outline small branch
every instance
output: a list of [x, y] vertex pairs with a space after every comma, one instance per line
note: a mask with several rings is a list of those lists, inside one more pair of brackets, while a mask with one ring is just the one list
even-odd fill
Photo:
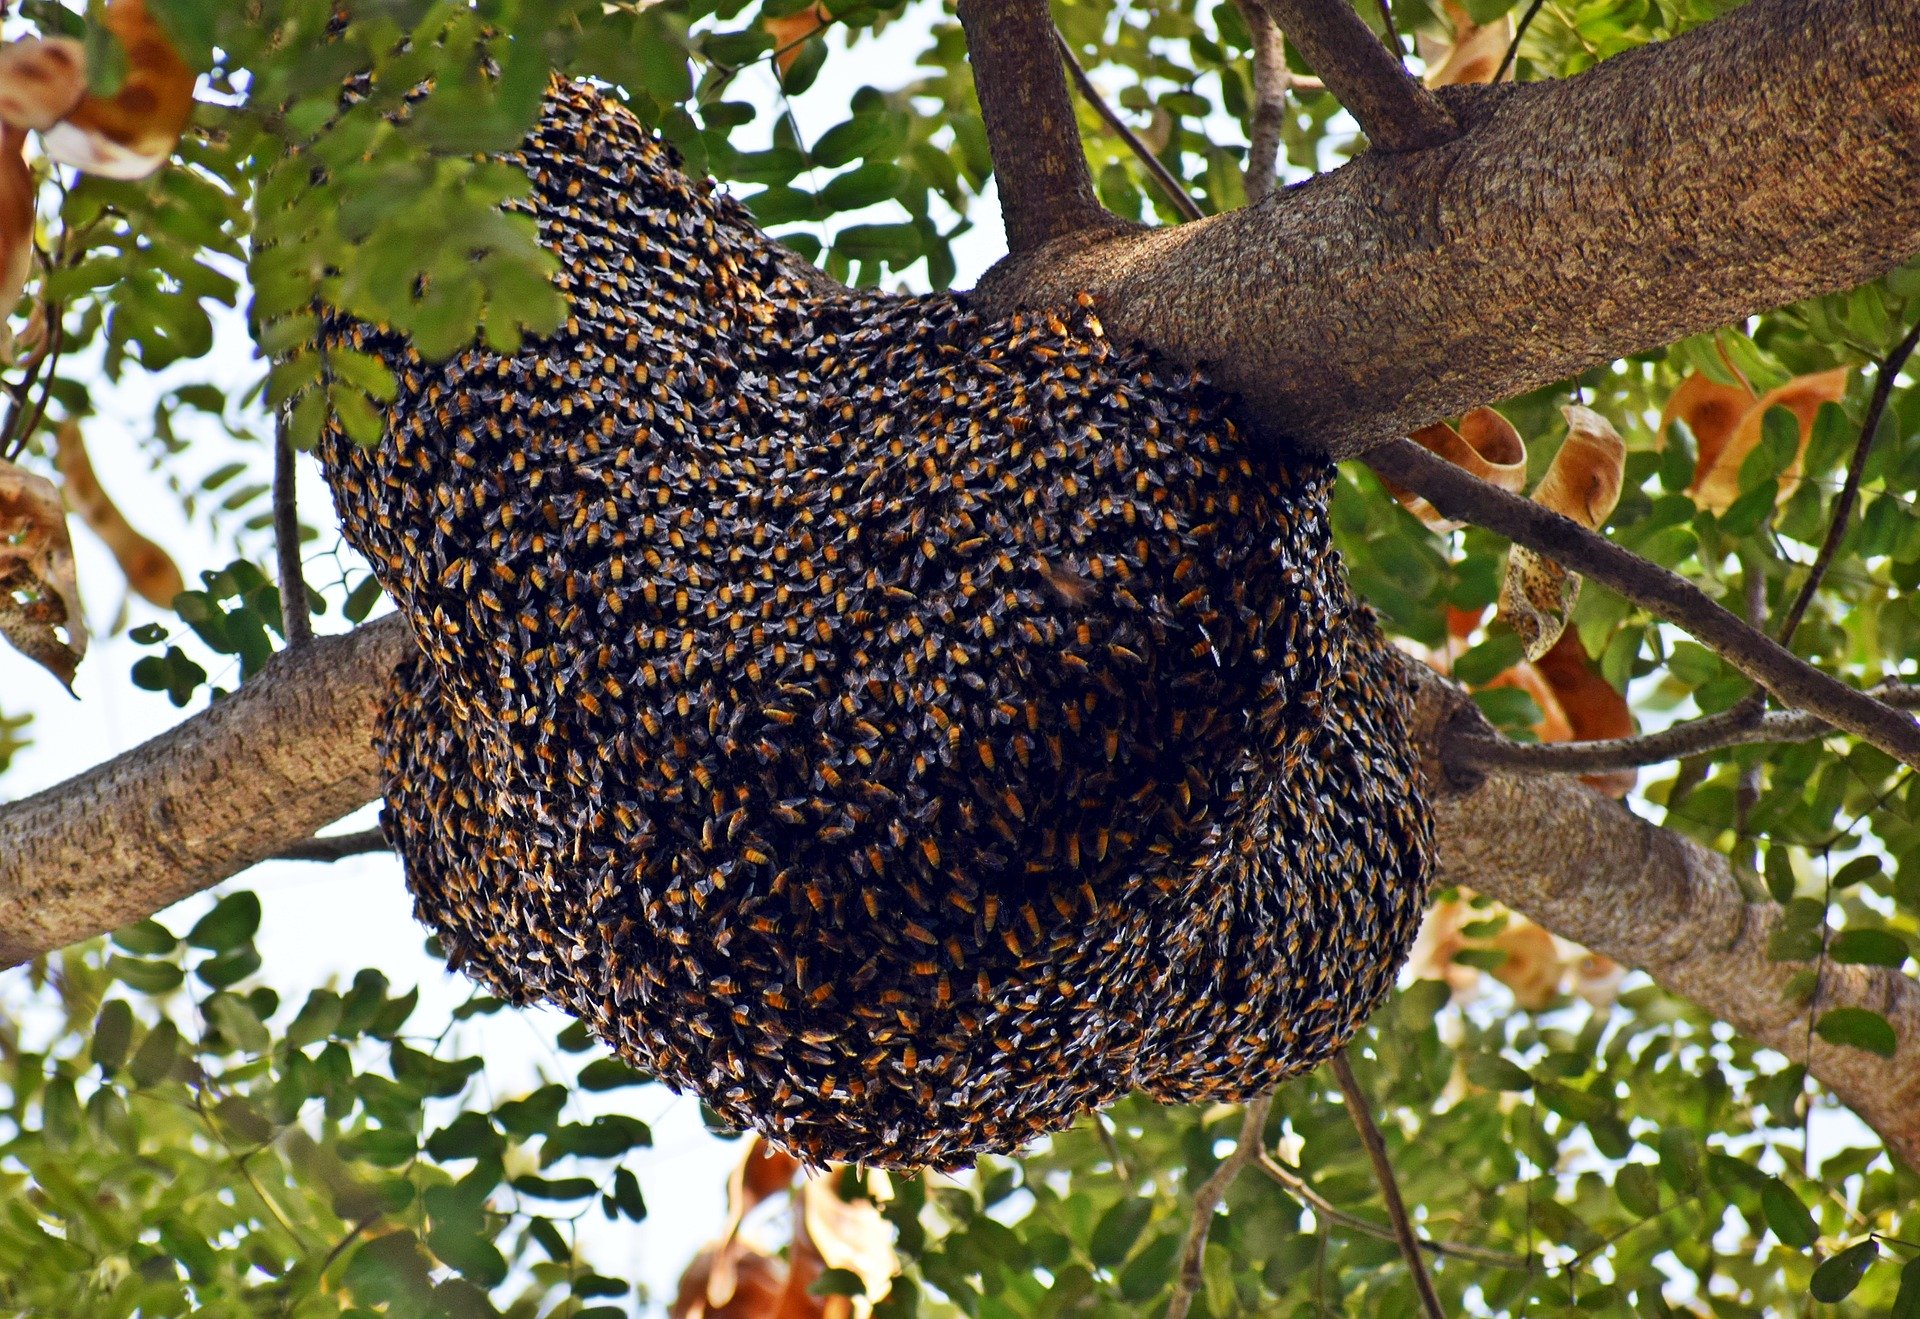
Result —
[[392, 845], [380, 829], [376, 828], [349, 834], [318, 836], [290, 845], [275, 854], [273, 859], [281, 860], [329, 863], [361, 855], [393, 852]]
[[1056, 26], [1053, 31], [1054, 38], [1067, 70], [1081, 94], [1148, 170], [1165, 196], [1188, 221], [1200, 219], [1204, 214], [1179, 180], [1126, 123], [1098, 92], [1064, 35]]
[[1277, 181], [1281, 139], [1286, 113], [1286, 99], [1292, 80], [1286, 65], [1284, 36], [1261, 0], [1235, 0], [1235, 5], [1252, 39], [1253, 101], [1248, 154], [1244, 172], [1246, 198], [1249, 204], [1259, 203], [1272, 193]]
[[1395, 1235], [1428, 1319], [1447, 1319], [1420, 1253], [1419, 1240], [1409, 1219], [1381, 1133], [1372, 1116], [1370, 1101], [1358, 1082], [1344, 1053], [1335, 1053], [1330, 1062], [1354, 1124], [1372, 1164]]
[[1536, 503], [1498, 489], [1404, 438], [1368, 454], [1368, 461], [1381, 474], [1424, 497], [1446, 517], [1487, 528], [1591, 578], [1666, 621], [1676, 624], [1789, 706], [1809, 712], [1872, 743], [1910, 767], [1920, 768], [1920, 728], [1908, 717], [1813, 667], [1710, 599], [1695, 585]]
[[1409, 72], [1347, 3], [1329, 3], [1325, 0], [1260, 0], [1295, 47], [1363, 128], [1374, 147], [1385, 152], [1406, 152], [1437, 146], [1459, 136], [1460, 127], [1434, 94]]
[[1274, 1098], [1270, 1092], [1248, 1102], [1234, 1151], [1195, 1192], [1192, 1222], [1182, 1250], [1180, 1271], [1164, 1319], [1185, 1319], [1201, 1282], [1205, 1248], [1214, 1214], [1232, 1183], [1245, 1168], [1257, 1160], [1264, 1148], [1264, 1127]]
[[1867, 412], [1842, 488], [1835, 501], [1827, 532], [1814, 562], [1780, 629], [1781, 644], [1790, 646], [1799, 625], [1828, 572], [1848, 528], [1870, 452], [1887, 407], [1895, 381], [1920, 341], [1920, 320], [1881, 363]]
[[[1291, 1195], [1305, 1203], [1326, 1223], [1384, 1241], [1399, 1242], [1394, 1228], [1341, 1210], [1330, 1202], [1299, 1174], [1287, 1168], [1263, 1150], [1257, 1161], [1258, 1169]], [[1470, 1244], [1420, 1237], [1418, 1243], [1421, 1249], [1436, 1255], [1457, 1258], [1497, 1268], [1523, 1272], [1532, 1270], [1532, 1262], [1525, 1257]]]
[[304, 579], [296, 496], [296, 456], [283, 418], [275, 426], [272, 506], [284, 639], [289, 650], [305, 645], [313, 638], [306, 583]]
[[1121, 226], [1098, 202], [1086, 162], [1060, 62], [1055, 53], [1055, 31], [1047, 0], [960, 0], [959, 9], [999, 191], [1010, 253], [1021, 255], [1054, 240], [1085, 231], [1111, 231]]
[[[1790, 743], [1829, 735], [1834, 725], [1814, 715], [1799, 712], [1763, 714], [1746, 701], [1717, 714], [1677, 724], [1657, 733], [1625, 738], [1533, 745], [1469, 730], [1448, 733], [1441, 751], [1447, 768], [1497, 769], [1523, 775], [1590, 774], [1642, 767], [1744, 745]], [[1896, 709], [1920, 710], [1920, 686], [1889, 682], [1867, 690], [1866, 694]]]
[[1495, 85], [1502, 81], [1513, 66], [1522, 40], [1544, 4], [1544, 0], [1532, 0], [1531, 4], [1516, 27], [1515, 33], [1491, 81]]

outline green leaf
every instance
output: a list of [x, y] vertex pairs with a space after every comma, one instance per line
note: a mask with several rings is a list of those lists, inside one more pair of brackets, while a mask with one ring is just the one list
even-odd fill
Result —
[[1116, 1203], [1103, 1214], [1088, 1241], [1088, 1254], [1096, 1264], [1109, 1269], [1116, 1268], [1124, 1261], [1152, 1217], [1153, 1205], [1151, 1200], [1138, 1197], [1129, 1197]]
[[251, 939], [259, 929], [261, 910], [257, 895], [249, 890], [241, 890], [225, 896], [193, 926], [186, 937], [187, 942], [196, 947], [216, 952], [225, 952], [236, 948]]
[[1822, 1015], [1816, 1023], [1815, 1032], [1827, 1042], [1861, 1049], [1885, 1057], [1894, 1057], [1898, 1048], [1898, 1039], [1892, 1027], [1881, 1014], [1863, 1008], [1843, 1007], [1830, 1010]]
[[549, 1179], [529, 1174], [523, 1174], [511, 1179], [511, 1186], [525, 1194], [543, 1199], [558, 1200], [571, 1200], [584, 1198], [594, 1194], [598, 1189], [597, 1183], [590, 1178], [581, 1177], [554, 1179]]
[[1870, 1237], [1825, 1260], [1814, 1272], [1809, 1283], [1809, 1292], [1815, 1300], [1830, 1304], [1843, 1300], [1852, 1294], [1879, 1253], [1878, 1243]]
[[619, 1058], [602, 1058], [589, 1063], [578, 1073], [578, 1084], [584, 1090], [598, 1092], [648, 1083], [651, 1078]]
[[95, 1021], [90, 1051], [91, 1060], [101, 1068], [102, 1073], [109, 1075], [118, 1070], [125, 1062], [130, 1045], [133, 1020], [130, 1005], [123, 999], [110, 999], [102, 1005]]
[[114, 932], [111, 942], [128, 951], [143, 956], [164, 956], [172, 952], [178, 945], [178, 939], [163, 925], [153, 919], [147, 919]]
[[179, 1055], [180, 1035], [178, 1028], [170, 1020], [162, 1019], [147, 1034], [135, 1052], [129, 1066], [130, 1075], [137, 1086], [150, 1088], [170, 1074]]
[[1837, 962], [1900, 967], [1911, 953], [1907, 942], [1897, 934], [1887, 929], [1857, 928], [1843, 931], [1834, 938], [1828, 953]]
[[134, 959], [115, 955], [108, 959], [107, 969], [111, 975], [139, 992], [151, 995], [164, 995], [180, 987], [184, 979], [184, 970], [175, 963]]
[[1815, 1245], [1819, 1235], [1817, 1224], [1798, 1196], [1779, 1179], [1769, 1176], [1761, 1189], [1762, 1208], [1767, 1223], [1784, 1245], [1797, 1249], [1805, 1249]]
[[818, 1296], [861, 1296], [865, 1294], [865, 1286], [859, 1275], [847, 1269], [835, 1267], [825, 1269], [808, 1289], [810, 1294]]
[[1889, 1313], [1889, 1319], [1920, 1319], [1920, 1253], [1908, 1260], [1901, 1272], [1898, 1290]]

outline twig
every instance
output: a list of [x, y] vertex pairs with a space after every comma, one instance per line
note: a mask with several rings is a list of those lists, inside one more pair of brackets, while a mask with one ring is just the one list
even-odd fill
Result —
[[275, 427], [272, 508], [284, 637], [288, 650], [295, 649], [310, 642], [313, 636], [306, 582], [304, 578], [296, 497], [296, 457], [285, 420], [281, 417]]
[[[1305, 1203], [1326, 1223], [1381, 1240], [1398, 1242], [1394, 1228], [1341, 1210], [1318, 1192], [1304, 1177], [1281, 1164], [1264, 1149], [1256, 1162], [1259, 1170], [1289, 1193]], [[1419, 1237], [1418, 1243], [1421, 1249], [1436, 1255], [1457, 1258], [1513, 1271], [1530, 1271], [1534, 1264], [1526, 1257], [1470, 1244]]]
[[1428, 1319], [1447, 1319], [1420, 1253], [1420, 1244], [1407, 1213], [1383, 1138], [1372, 1116], [1370, 1101], [1358, 1082], [1344, 1053], [1335, 1053], [1330, 1062], [1353, 1122], [1372, 1164], [1395, 1235]]
[[1392, 0], [1377, 0], [1383, 23], [1382, 40], [1398, 62], [1402, 57], [1397, 26], [1392, 6]]
[[1374, 147], [1385, 152], [1405, 152], [1435, 146], [1459, 136], [1459, 126], [1435, 95], [1407, 71], [1396, 54], [1390, 52], [1350, 5], [1319, 0], [1262, 0], [1289, 40], [1363, 128]]
[[1515, 33], [1491, 81], [1496, 84], [1501, 82], [1515, 62], [1521, 42], [1532, 23], [1544, 5], [1544, 0], [1533, 0], [1516, 27]]
[[1185, 1319], [1201, 1282], [1205, 1248], [1214, 1214], [1231, 1185], [1241, 1172], [1258, 1158], [1264, 1147], [1264, 1127], [1274, 1098], [1269, 1091], [1247, 1103], [1235, 1149], [1195, 1193], [1192, 1221], [1182, 1250], [1180, 1271], [1164, 1319]]
[[276, 854], [274, 859], [283, 860], [329, 863], [355, 856], [392, 851], [393, 847], [380, 829], [376, 828], [350, 834], [317, 836], [289, 846]]
[[1920, 319], [1880, 364], [1867, 412], [1840, 492], [1836, 497], [1825, 537], [1808, 574], [1787, 613], [1780, 632], [1781, 643], [1790, 647], [1797, 629], [1836, 556], [1849, 524], [1870, 452], [1887, 407], [1895, 380], [1920, 342]]
[[1286, 114], [1286, 98], [1292, 80], [1285, 61], [1285, 38], [1261, 0], [1235, 0], [1236, 7], [1250, 35], [1254, 100], [1250, 125], [1248, 154], [1244, 172], [1245, 191], [1249, 205], [1260, 202], [1272, 193], [1277, 181], [1281, 138]]
[[1082, 96], [1143, 164], [1171, 203], [1189, 221], [1202, 218], [1204, 214], [1180, 181], [1125, 122], [1100, 94], [1074, 53], [1068, 41], [1056, 25], [1053, 35], [1065, 66]]
[[1908, 717], [1807, 663], [1706, 596], [1697, 586], [1533, 501], [1507, 493], [1403, 438], [1370, 452], [1367, 459], [1377, 472], [1427, 499], [1445, 517], [1482, 526], [1588, 576], [1660, 618], [1676, 624], [1789, 706], [1804, 710], [1881, 748], [1909, 767], [1920, 768], [1920, 728]]
[[1118, 229], [1121, 223], [1101, 206], [1093, 187], [1056, 44], [1056, 33], [1047, 0], [960, 0], [958, 13], [965, 35], [999, 193], [1010, 254], [1018, 257], [1057, 239], [1083, 232]]

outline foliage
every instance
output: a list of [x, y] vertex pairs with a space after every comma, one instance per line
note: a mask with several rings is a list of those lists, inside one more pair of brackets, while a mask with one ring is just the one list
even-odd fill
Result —
[[[947, 286], [991, 171], [958, 27], [938, 4], [829, 3], [823, 30], [802, 1], [361, 0], [331, 38], [332, 0], [152, 0], [153, 11], [207, 81], [172, 166], [141, 182], [51, 172], [43, 187], [41, 311], [64, 327], [60, 347], [16, 396], [0, 453], [50, 477], [55, 423], [88, 416], [107, 390], [164, 372], [146, 450], [189, 514], [239, 556], [192, 566], [202, 583], [142, 629], [132, 684], [185, 707], [219, 696], [208, 675], [258, 673], [280, 638], [279, 595], [258, 564], [269, 474], [260, 404], [286, 407], [303, 444], [329, 408], [371, 442], [391, 383], [370, 359], [306, 348], [318, 296], [409, 332], [429, 354], [540, 332], [561, 315], [546, 255], [510, 206], [525, 180], [477, 155], [513, 145], [553, 70], [602, 79], [789, 243], [849, 282]], [[38, 967], [21, 997], [54, 1022], [38, 1039], [0, 1029], [0, 1308], [36, 1314], [617, 1314], [632, 1286], [576, 1256], [569, 1227], [581, 1214], [638, 1219], [643, 1189], [619, 1160], [648, 1135], [638, 1123], [572, 1117], [570, 1093], [635, 1080], [572, 1030], [558, 1042], [583, 1062], [527, 1096], [485, 1097], [472, 1077], [492, 999], [431, 1039], [408, 1034], [410, 999], [371, 970], [330, 989], [262, 982], [247, 897], [236, 893], [182, 942], [152, 921]], [[1446, 1305], [1465, 1313], [1800, 1313], [1810, 1297], [1845, 1312], [1920, 1315], [1920, 1180], [1891, 1161], [1796, 1068], [1644, 982], [1589, 1003], [1550, 984], [1525, 1000], [1472, 968], [1512, 969], [1499, 910], [1479, 904], [1475, 946], [1402, 986], [1353, 1051], [1424, 1234], [1478, 1250], [1432, 1261]], [[1920, 314], [1920, 267], [1500, 403], [1544, 475], [1576, 400], [1612, 423], [1628, 449], [1610, 537], [1764, 619], [1784, 614], [1824, 533], [1880, 360]], [[990, 1160], [969, 1178], [899, 1178], [889, 1207], [905, 1269], [882, 1314], [1152, 1313], [1169, 1295], [1195, 1192], [1231, 1145], [1239, 1112], [1126, 1103], [1015, 1160]], [[1643, 809], [1741, 862], [1755, 894], [1785, 907], [1774, 954], [1815, 976], [1832, 961], [1910, 967], [1920, 935], [1920, 785], [1875, 749], [1834, 739], [1706, 754], [1641, 777]], [[1255, 1168], [1234, 1182], [1207, 1245], [1197, 1312], [1410, 1314], [1417, 1304], [1337, 1086], [1322, 1072], [1281, 1090], [1265, 1138], [1342, 1217], [1312, 1208]], [[1251, 84], [1247, 33], [1226, 0], [1079, 0], [1056, 13], [1081, 60], [1205, 212], [1239, 206]], [[1357, 588], [1397, 635], [1446, 659], [1510, 733], [1535, 736], [1555, 687], [1516, 679], [1520, 640], [1496, 617], [1506, 546], [1485, 532], [1429, 530], [1357, 467], [1341, 474], [1333, 518]], [[1920, 388], [1900, 386], [1867, 461], [1861, 504], [1793, 649], [1857, 685], [1900, 674], [1920, 648]], [[1589, 582], [1570, 623], [1595, 670], [1645, 724], [1728, 708], [1749, 688], [1721, 659]], [[1843, 396], [1798, 428], [1784, 411], [1762, 416], [1725, 505], [1697, 498], [1701, 436], [1661, 412], [1693, 376], [1757, 395], [1836, 367], [1850, 370]], [[1713, 17], [1729, 0], [1551, 0], [1520, 41], [1520, 77], [1558, 76]], [[1083, 104], [1081, 122], [1102, 200], [1123, 216], [1167, 224], [1178, 218], [1130, 150]], [[1294, 96], [1283, 140], [1291, 177], [1338, 163], [1360, 143], [1326, 92]], [[376, 605], [369, 577], [351, 564], [313, 593], [314, 608], [358, 622]], [[220, 326], [241, 306], [254, 344], [278, 363], [236, 388]], [[1829, 1042], [1884, 1051], [1890, 1027], [1855, 1009], [1817, 1024]], [[1397, 0], [1401, 30], [1445, 42], [1445, 6]], [[23, 10], [43, 31], [87, 32], [82, 15], [42, 1]], [[1516, 20], [1528, 6], [1466, 0], [1475, 22]], [[879, 71], [861, 62], [883, 40], [917, 58]], [[0, 717], [0, 769], [17, 744], [21, 721]]]

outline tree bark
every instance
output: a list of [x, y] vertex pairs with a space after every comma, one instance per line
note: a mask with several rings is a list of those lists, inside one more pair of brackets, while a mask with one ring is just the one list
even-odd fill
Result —
[[[1350, 454], [1429, 420], [1823, 289], [1862, 282], [1920, 250], [1920, 212], [1905, 204], [1920, 180], [1920, 6], [1837, 0], [1758, 0], [1683, 40], [1610, 60], [1578, 79], [1454, 101], [1465, 135], [1438, 148], [1396, 156], [1376, 154], [1245, 211], [1169, 230], [1083, 240], [1042, 217], [982, 292], [990, 304], [1048, 302], [1088, 288], [1102, 298], [1109, 329], [1214, 368], [1276, 435]], [[0, 809], [0, 967], [133, 921], [295, 845], [374, 795], [378, 774], [370, 737], [391, 668], [412, 645], [402, 622], [388, 620], [307, 647], [181, 727], [64, 785]], [[1508, 902], [1555, 930], [1625, 962], [1809, 1067], [1910, 1163], [1920, 1167], [1920, 983], [1894, 972], [1828, 967], [1815, 1006], [1857, 1005], [1884, 1012], [1901, 1040], [1893, 1060], [1808, 1040], [1807, 1012], [1781, 995], [1794, 968], [1766, 956], [1772, 909], [1747, 903], [1724, 860], [1573, 784], [1494, 774], [1467, 788], [1446, 781], [1435, 763], [1441, 874]], [[1416, 734], [1429, 748], [1460, 707], [1442, 685], [1427, 684]], [[1044, 61], [1049, 86], [1066, 91], [1048, 32], [1007, 58]], [[1041, 143], [1027, 171], [1001, 180], [1071, 177]], [[1003, 139], [1020, 127], [1016, 113], [993, 129]], [[1018, 104], [985, 87], [982, 103]]]
[[390, 673], [415, 643], [404, 621], [396, 616], [277, 656], [269, 669], [237, 692], [165, 734], [52, 789], [0, 808], [0, 969], [133, 922], [281, 852], [376, 796], [379, 768], [370, 742]]
[[979, 294], [990, 310], [1063, 301], [1084, 289], [1097, 297], [1108, 330], [1209, 370], [1216, 381], [1242, 395], [1249, 421], [1262, 436], [1348, 458], [1439, 419], [1815, 294], [1868, 281], [1920, 250], [1920, 6], [1848, 0], [1755, 0], [1671, 42], [1627, 52], [1566, 81], [1456, 90], [1445, 99], [1465, 131], [1439, 147], [1397, 154], [1374, 152], [1242, 210], [1170, 229], [1130, 232], [1088, 244], [1070, 240], [1011, 257], [983, 279]]
[[[1920, 1169], [1920, 982], [1894, 969], [1832, 964], [1822, 967], [1815, 993], [1803, 1002], [1788, 998], [1788, 983], [1807, 964], [1772, 960], [1767, 944], [1783, 910], [1773, 903], [1750, 903], [1726, 858], [1675, 832], [1654, 825], [1575, 780], [1494, 773], [1467, 783], [1449, 779], [1438, 754], [1455, 720], [1485, 726], [1464, 690], [1410, 661], [1420, 688], [1412, 734], [1429, 751], [1427, 780], [1435, 811], [1438, 882], [1466, 886], [1527, 915], [1556, 933], [1650, 975], [1656, 982], [1808, 1069], [1878, 1134], [1910, 1168]], [[1879, 1012], [1890, 1022], [1900, 1043], [1893, 1058], [1826, 1043], [1811, 1032], [1813, 1018], [1843, 1005]]]

